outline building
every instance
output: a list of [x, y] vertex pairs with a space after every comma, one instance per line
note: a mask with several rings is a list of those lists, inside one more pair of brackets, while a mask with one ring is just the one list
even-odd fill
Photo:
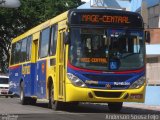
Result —
[[[140, 6], [136, 9], [136, 13], [137, 12], [141, 13], [141, 10], [144, 9], [145, 9], [145, 10], [147, 14], [147, 20], [148, 22], [146, 23], [148, 28], [160, 28], [160, 0], [138, 0], [145, 4], [147, 5], [147, 8], [141, 8], [141, 6], [140, 2], [138, 2], [138, 6]], [[137, 5], [136, 2], [137, 0], [132, 0], [132, 4], [133, 6]]]
[[149, 23], [148, 24], [149, 28], [160, 28], [160, 0], [152, 0], [152, 2], [155, 1], [154, 4], [149, 3], [149, 0], [147, 0], [148, 2], [147, 1], [148, 5], [148, 17], [149, 15], [148, 20]]
[[[146, 25], [145, 24], [146, 30], [150, 32], [150, 39], [151, 39], [150, 43], [146, 45], [147, 61], [147, 75], [148, 85], [160, 85], [160, 74], [156, 71], [160, 71], [160, 0], [139, 0], [142, 2], [137, 10], [135, 11], [141, 13]], [[136, 4], [137, 0], [132, 0], [133, 7], [135, 3]], [[142, 4], [143, 7], [141, 7], [141, 4]], [[146, 8], [145, 6], [146, 4]]]
[[139, 12], [142, 16], [144, 20], [145, 24], [146, 31], [149, 31], [150, 33], [150, 43], [148, 44], [146, 44], [147, 62], [147, 75], [148, 85], [160, 85], [160, 74], [156, 71], [160, 71], [160, 0], [131, 0], [131, 10], [134, 11]]
[[[146, 31], [150, 31], [150, 38], [151, 40], [149, 44], [146, 44], [146, 51], [147, 55], [146, 59], [147, 63], [146, 68], [147, 86], [146, 91], [145, 104], [152, 105], [160, 105], [160, 100], [159, 102], [160, 96], [160, 57], [160, 0], [131, 0], [131, 9], [132, 11], [136, 11], [140, 13], [142, 13], [143, 18], [146, 24], [145, 23]], [[142, 3], [143, 1], [143, 5]]]
[[147, 75], [146, 73], [147, 77], [147, 84], [150, 85], [160, 85], [160, 45], [158, 44], [151, 44], [153, 45], [148, 45], [146, 46], [147, 54], [147, 64], [146, 68], [148, 69], [146, 69]]

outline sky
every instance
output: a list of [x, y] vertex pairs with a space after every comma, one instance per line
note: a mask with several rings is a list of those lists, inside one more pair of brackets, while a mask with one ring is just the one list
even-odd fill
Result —
[[[127, 6], [127, 10], [131, 10], [131, 11], [134, 11], [137, 10], [140, 7], [141, 3], [142, 0], [132, 0], [131, 4], [129, 4], [128, 2], [125, 1], [122, 1], [122, 0], [117, 0], [118, 3], [119, 3], [119, 5], [121, 5], [121, 7], [126, 7]], [[90, 0], [80, 0], [85, 2], [89, 2]], [[131, 4], [133, 4], [131, 5]]]
[[[0, 7], [14, 8], [16, 8], [20, 6], [20, 1], [18, 0], [5, 0], [5, 2], [1, 4], [0, 3]], [[1, 1], [3, 0], [0, 0]]]
[[[128, 10], [130, 10], [131, 4], [128, 2], [120, 0], [116, 0], [118, 3], [122, 8], [126, 8]], [[80, 1], [88, 2], [91, 0], [82, 0]], [[126, 6], [127, 6], [128, 7], [126, 7]]]
[[80, 1], [88, 2], [91, 0], [82, 0]]

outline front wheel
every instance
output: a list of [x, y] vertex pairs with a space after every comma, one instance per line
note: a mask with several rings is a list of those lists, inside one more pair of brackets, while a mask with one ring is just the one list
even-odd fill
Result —
[[57, 110], [58, 110], [62, 109], [62, 105], [63, 107], [62, 102], [56, 101], [54, 99], [54, 86], [52, 85], [54, 84], [50, 85], [49, 90], [49, 105], [48, 105], [50, 109]]
[[37, 100], [36, 98], [30, 98], [30, 103], [31, 105], [35, 105]]
[[123, 104], [123, 102], [116, 102], [112, 103], [108, 103], [108, 107], [111, 112], [120, 112], [122, 108]]

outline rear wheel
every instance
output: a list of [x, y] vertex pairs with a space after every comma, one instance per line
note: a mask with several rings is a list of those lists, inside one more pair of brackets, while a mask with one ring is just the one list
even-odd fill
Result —
[[49, 108], [51, 109], [58, 110], [62, 109], [63, 104], [62, 106], [63, 103], [58, 101], [55, 101], [54, 98], [54, 87], [52, 83], [49, 88]]
[[30, 103], [31, 105], [35, 105], [37, 100], [36, 98], [30, 98]]
[[28, 101], [26, 96], [25, 98], [24, 89], [24, 84], [25, 83], [21, 82], [20, 87], [20, 101], [22, 105], [24, 105], [28, 104]]
[[120, 112], [122, 108], [123, 104], [123, 102], [116, 102], [112, 103], [108, 103], [108, 107], [111, 112]]

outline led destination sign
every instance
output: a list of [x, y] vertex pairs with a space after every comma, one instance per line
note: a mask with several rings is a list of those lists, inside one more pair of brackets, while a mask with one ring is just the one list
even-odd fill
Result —
[[70, 25], [73, 26], [78, 26], [85, 25], [83, 26], [90, 25], [104, 26], [119, 27], [126, 27], [139, 28], [143, 28], [143, 22], [142, 18], [139, 14], [135, 13], [133, 13], [122, 11], [115, 11], [117, 12], [110, 10], [91, 10], [93, 11], [86, 10], [84, 11], [78, 10], [71, 12], [69, 19]]
[[117, 16], [103, 15], [99, 16], [101, 15], [82, 15], [81, 19], [83, 23], [84, 22], [101, 23], [117, 23], [122, 24], [120, 23], [125, 24], [129, 24], [130, 23], [129, 20], [128, 16]]

